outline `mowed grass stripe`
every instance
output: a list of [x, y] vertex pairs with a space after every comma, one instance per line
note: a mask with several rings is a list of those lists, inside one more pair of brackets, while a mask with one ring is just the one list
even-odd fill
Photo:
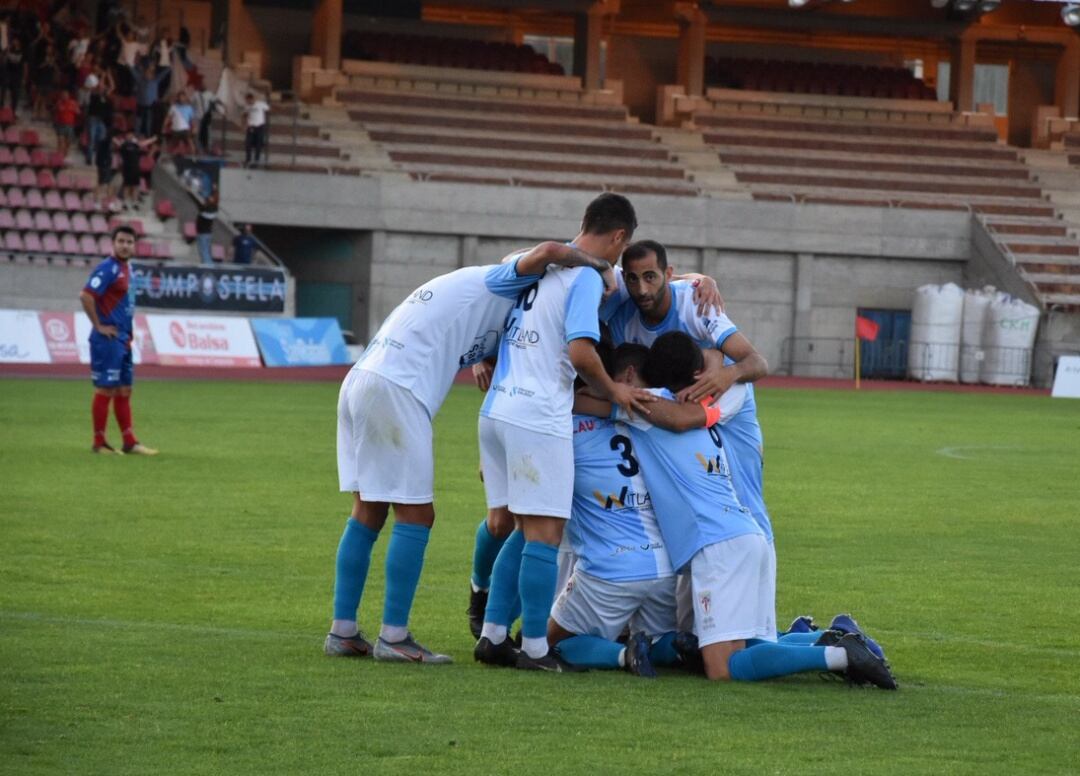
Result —
[[[454, 655], [458, 665], [440, 668], [328, 660], [319, 652], [329, 617], [334, 552], [350, 500], [336, 492], [334, 425], [337, 385], [149, 382], [136, 386], [136, 430], [164, 453], [156, 459], [98, 458], [89, 454], [89, 386], [60, 380], [0, 380], [0, 528], [0, 759], [5, 773], [524, 773], [637, 771], [683, 773], [905, 773], [1070, 772], [1080, 757], [1075, 727], [1080, 681], [1075, 669], [1079, 629], [1071, 610], [1080, 590], [1076, 566], [1080, 404], [1039, 397], [764, 390], [758, 394], [766, 441], [766, 492], [777, 532], [780, 619], [810, 611], [821, 620], [848, 609], [883, 642], [903, 687], [897, 694], [851, 689], [805, 676], [755, 685], [717, 686], [672, 673], [651, 684], [620, 673], [567, 677], [531, 676], [474, 665], [464, 616], [473, 532], [485, 509], [476, 469], [476, 390], [456, 388], [436, 423], [438, 519], [412, 619], [417, 638]], [[377, 545], [360, 619], [369, 634], [378, 629], [386, 538]], [[941, 448], [963, 448], [965, 459], [941, 455]]]

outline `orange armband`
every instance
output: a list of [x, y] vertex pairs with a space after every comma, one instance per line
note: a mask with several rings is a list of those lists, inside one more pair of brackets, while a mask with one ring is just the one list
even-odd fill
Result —
[[718, 407], [712, 406], [706, 406], [705, 408], [706, 418], [704, 427], [709, 428], [718, 423], [721, 419], [721, 411]]

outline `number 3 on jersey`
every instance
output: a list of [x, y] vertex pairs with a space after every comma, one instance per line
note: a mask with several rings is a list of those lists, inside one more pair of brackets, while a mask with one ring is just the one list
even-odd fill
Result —
[[617, 470], [623, 475], [627, 477], [632, 477], [638, 474], [640, 470], [638, 462], [633, 455], [631, 441], [626, 435], [614, 435], [610, 441], [610, 448], [620, 453], [624, 463], [617, 464]]

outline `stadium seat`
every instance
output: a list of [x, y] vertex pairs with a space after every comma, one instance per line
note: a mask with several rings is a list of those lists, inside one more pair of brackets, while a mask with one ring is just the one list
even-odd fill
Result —
[[69, 215], [65, 212], [54, 212], [53, 219], [53, 225], [55, 230], [60, 233], [67, 233], [73, 231]]
[[39, 135], [34, 129], [27, 129], [25, 130], [21, 130], [19, 134], [19, 143], [24, 146], [31, 147], [35, 147], [40, 144]]
[[36, 210], [44, 209], [46, 207], [44, 198], [41, 191], [33, 187], [26, 192], [25, 202], [27, 207]]
[[30, 211], [23, 209], [21, 209], [15, 213], [16, 227], [21, 230], [29, 230], [34, 228], [34, 220]]
[[3, 141], [9, 145], [18, 145], [20, 142], [20, 129], [15, 126], [9, 126], [4, 130]]
[[9, 165], [13, 163], [14, 157], [8, 146], [4, 145], [0, 145], [0, 165]]
[[60, 241], [56, 234], [50, 232], [43, 235], [42, 238], [42, 248], [45, 252], [54, 254], [62, 252]]
[[62, 235], [61, 242], [62, 253], [74, 255], [81, 253], [78, 239], [73, 234], [67, 233]]
[[43, 248], [39, 235], [35, 232], [27, 232], [24, 236], [24, 250], [31, 252], [42, 252]]
[[70, 221], [70, 230], [79, 233], [88, 233], [96, 230], [92, 229], [91, 223], [82, 212], [72, 214]]
[[48, 154], [47, 164], [52, 168], [57, 169], [66, 166], [66, 159], [64, 154], [59, 151], [53, 151]]
[[0, 229], [7, 230], [15, 228], [15, 220], [13, 212], [7, 208], [0, 208]]
[[79, 252], [85, 255], [94, 255], [98, 253], [98, 241], [91, 235], [83, 235], [79, 241], [80, 250]]
[[176, 217], [176, 210], [171, 200], [167, 199], [162, 199], [156, 204], [155, 211], [160, 220], [164, 221], [174, 217]]
[[53, 231], [53, 222], [48, 212], [39, 209], [34, 216], [34, 228], [38, 231]]
[[33, 187], [38, 185], [38, 178], [36, 173], [32, 168], [24, 167], [18, 173], [18, 185], [25, 187]]
[[12, 156], [12, 163], [20, 167], [31, 165], [31, 156], [29, 152], [25, 147], [17, 146], [14, 150]]
[[0, 172], [0, 185], [7, 186], [11, 186], [18, 185], [18, 173], [15, 167], [4, 167]]
[[37, 175], [37, 185], [43, 189], [57, 188], [57, 182], [53, 173], [49, 168], [39, 169]]
[[89, 222], [89, 231], [98, 234], [107, 234], [111, 232], [110, 227], [104, 216], [98, 212], [91, 215]]
[[10, 207], [17, 208], [25, 206], [26, 198], [22, 189], [18, 187], [13, 187], [7, 191], [7, 202]]
[[64, 206], [70, 211], [83, 211], [82, 198], [74, 191], [69, 190], [64, 193]]
[[154, 257], [161, 259], [172, 259], [173, 256], [171, 244], [167, 242], [159, 242], [154, 244]]
[[195, 222], [191, 221], [183, 223], [182, 231], [183, 237], [189, 242], [195, 240], [197, 234]]
[[[49, 166], [49, 155], [47, 151], [40, 147], [35, 149], [29, 154], [30, 159], [29, 163], [36, 168], [40, 168]], [[16, 164], [21, 163], [16, 160]]]
[[44, 201], [45, 207], [51, 210], [62, 210], [64, 207], [62, 196], [58, 190], [51, 189], [46, 191]]
[[0, 126], [6, 127], [15, 122], [15, 116], [12, 108], [6, 106], [1, 108], [0, 109]]
[[[139, 258], [152, 258], [154, 254], [152, 242], [141, 240], [136, 242], [135, 256]], [[111, 251], [111, 243], [109, 249]]]
[[107, 235], [102, 235], [97, 238], [98, 251], [104, 255], [109, 255], [112, 251], [112, 239]]
[[16, 251], [24, 251], [24, 245], [19, 233], [15, 231], [7, 231], [4, 236], [4, 246], [7, 250]]
[[75, 184], [73, 176], [68, 171], [60, 171], [57, 176], [57, 183], [59, 188], [64, 189], [70, 189], [75, 188]]
[[212, 258], [216, 261], [225, 261], [226, 255], [224, 246], [217, 244], [213, 244], [211, 247], [211, 252]]

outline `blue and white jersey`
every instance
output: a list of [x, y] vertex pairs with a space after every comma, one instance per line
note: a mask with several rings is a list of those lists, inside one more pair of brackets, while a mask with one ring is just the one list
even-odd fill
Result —
[[685, 332], [703, 348], [720, 348], [726, 339], [737, 331], [736, 325], [722, 312], [714, 310], [706, 315], [698, 315], [693, 296], [693, 290], [690, 284], [681, 281], [669, 284], [672, 299], [668, 312], [662, 321], [654, 325], [647, 324], [632, 299], [625, 300], [612, 314], [609, 305], [605, 304], [604, 311], [610, 315], [606, 321], [610, 327], [615, 346], [628, 342], [650, 346], [660, 335], [672, 331]]
[[[681, 569], [702, 547], [749, 534], [764, 535], [752, 515], [738, 500], [732, 482], [729, 466], [718, 427], [701, 428], [679, 433], [653, 426], [644, 416], [636, 415], [633, 420], [628, 420], [634, 455], [640, 464], [664, 541], [674, 569]], [[674, 395], [665, 389], [649, 389], [661, 398], [674, 399]]]
[[598, 310], [603, 290], [603, 279], [593, 268], [566, 268], [551, 266], [541, 280], [522, 290], [506, 318], [492, 382], [480, 412], [483, 416], [541, 433], [570, 439], [572, 432], [573, 383], [576, 373], [569, 359], [567, 344], [573, 340], [585, 338], [599, 342]]
[[373, 372], [410, 391], [433, 417], [441, 406], [459, 370], [495, 355], [502, 326], [513, 301], [523, 289], [538, 281], [540, 276], [518, 276], [515, 259], [504, 264], [464, 268], [435, 278], [418, 288], [388, 316], [354, 367]]
[[769, 515], [763, 497], [763, 436], [756, 412], [756, 406], [752, 384], [734, 385], [723, 396], [738, 388], [744, 388], [746, 396], [740, 409], [729, 417], [721, 419], [719, 428], [722, 440], [727, 453], [734, 487], [740, 502], [748, 508], [768, 540], [773, 542], [773, 532]]
[[613, 582], [648, 580], [671, 576], [673, 572], [652, 507], [650, 496], [641, 473], [641, 467], [634, 454], [628, 428], [623, 423], [582, 415], [573, 415], [575, 476], [572, 514], [565, 533], [577, 559], [575, 567], [595, 577]]

